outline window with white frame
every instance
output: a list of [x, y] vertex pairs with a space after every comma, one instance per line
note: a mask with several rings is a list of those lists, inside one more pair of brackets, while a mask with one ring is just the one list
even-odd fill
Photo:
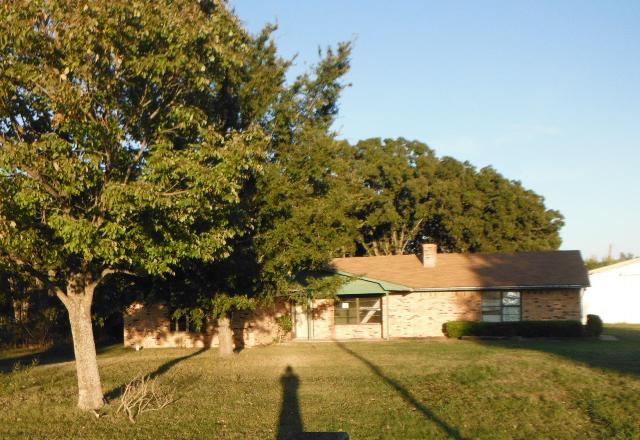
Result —
[[486, 322], [509, 322], [521, 320], [521, 293], [518, 291], [487, 291], [482, 293], [482, 320]]

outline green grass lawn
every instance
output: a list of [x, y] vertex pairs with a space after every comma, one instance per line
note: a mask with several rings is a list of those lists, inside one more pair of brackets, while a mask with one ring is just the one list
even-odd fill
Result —
[[[348, 431], [353, 439], [383, 438], [396, 439], [431, 438], [581, 438], [640, 438], [640, 326], [608, 326], [604, 332], [621, 338], [615, 342], [589, 340], [507, 341], [410, 341], [327, 343], [292, 343], [245, 350], [228, 360], [218, 358], [216, 350], [147, 349], [137, 352], [119, 347], [107, 347], [98, 355], [105, 391], [112, 399], [100, 419], [77, 411], [74, 365], [64, 352], [39, 354], [39, 365], [29, 366], [32, 352], [15, 350], [0, 353], [0, 438], [248, 438], [271, 439], [302, 426], [305, 431]], [[145, 413], [132, 425], [123, 414], [115, 414], [120, 386], [138, 373], [153, 374], [160, 383], [176, 387], [179, 400], [159, 412]]]

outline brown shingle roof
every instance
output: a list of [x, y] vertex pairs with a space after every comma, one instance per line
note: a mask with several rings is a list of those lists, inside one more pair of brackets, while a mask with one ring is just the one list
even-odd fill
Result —
[[525, 287], [532, 288], [555, 287], [584, 287], [589, 285], [588, 275], [579, 251], [547, 251], [541, 252], [497, 253], [446, 253], [437, 255], [437, 262], [435, 268], [425, 268], [417, 255], [403, 255], [368, 257], [337, 258], [332, 261], [333, 268], [338, 271], [406, 286], [416, 290], [436, 290], [474, 288], [502, 288]]

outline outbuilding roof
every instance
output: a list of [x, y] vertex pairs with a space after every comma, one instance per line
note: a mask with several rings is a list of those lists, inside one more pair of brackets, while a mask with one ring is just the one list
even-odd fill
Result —
[[432, 291], [525, 288], [533, 289], [552, 288], [581, 288], [589, 285], [588, 274], [579, 251], [543, 251], [539, 252], [493, 253], [438, 253], [435, 268], [424, 267], [420, 258], [415, 255], [403, 255], [337, 258], [331, 261], [334, 270], [357, 277], [383, 281], [407, 287], [413, 290], [428, 290]]
[[614, 270], [623, 267], [636, 264], [636, 263], [640, 263], [640, 257], [631, 259], [616, 263], [601, 267], [590, 270], [589, 275]]

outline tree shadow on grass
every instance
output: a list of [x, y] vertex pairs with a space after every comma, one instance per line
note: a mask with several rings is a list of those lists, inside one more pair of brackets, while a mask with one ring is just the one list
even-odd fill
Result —
[[478, 340], [474, 342], [482, 345], [510, 349], [536, 351], [553, 354], [590, 367], [622, 373], [640, 376], [640, 325], [632, 326], [606, 326], [603, 333], [615, 336], [620, 340], [614, 341], [604, 341], [592, 338], [546, 339], [541, 338], [518, 340]]
[[45, 365], [57, 363], [73, 361], [74, 357], [73, 347], [70, 345], [62, 345], [60, 346], [53, 346], [45, 349], [33, 350], [20, 355], [0, 359], [0, 373], [6, 373], [11, 372], [14, 368], [16, 364], [23, 365], [30, 365], [35, 363], [38, 365]]
[[[159, 366], [157, 369], [150, 373], [148, 375], [150, 379], [154, 379], [168, 372], [172, 368], [179, 363], [191, 358], [199, 355], [208, 350], [209, 349], [205, 347], [197, 351], [184, 356], [178, 357], [170, 360]], [[108, 401], [116, 399], [120, 397], [125, 388], [126, 384], [122, 384], [119, 386], [114, 388], [106, 393], [104, 397]]]
[[344, 351], [360, 361], [392, 388], [409, 404], [422, 413], [425, 418], [431, 421], [446, 434], [450, 437], [459, 440], [466, 440], [457, 429], [451, 426], [439, 417], [418, 399], [398, 381], [384, 374], [382, 370], [376, 365], [361, 355], [348, 348], [345, 344], [336, 341], [335, 343]]
[[[45, 348], [24, 350], [24, 353], [16, 356], [11, 356], [0, 358], [0, 373], [6, 373], [11, 372], [16, 364], [25, 365], [30, 365], [35, 362], [38, 366], [67, 362], [71, 362], [75, 360], [73, 345], [70, 343], [61, 343]], [[96, 354], [100, 355], [111, 352], [112, 350], [121, 348], [121, 344], [96, 344]]]

